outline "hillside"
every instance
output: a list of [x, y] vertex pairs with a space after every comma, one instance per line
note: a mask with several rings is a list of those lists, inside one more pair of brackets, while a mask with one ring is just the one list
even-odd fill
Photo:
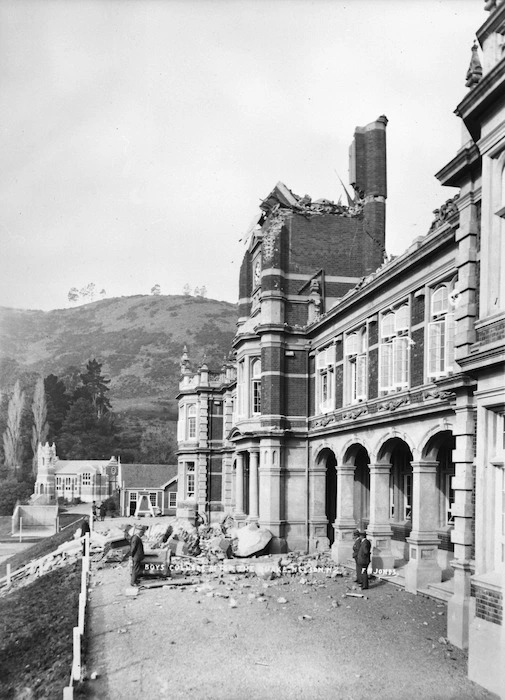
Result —
[[230, 303], [188, 296], [139, 296], [107, 299], [69, 309], [54, 310], [49, 312], [0, 308], [0, 391], [9, 390], [18, 377], [28, 380], [34, 375], [46, 376], [51, 373], [63, 377], [71, 375], [73, 367], [83, 372], [85, 363], [92, 357], [103, 363], [102, 373], [111, 379], [110, 397], [115, 411], [149, 409], [173, 403], [179, 381], [179, 362], [183, 347], [187, 345], [192, 362], [198, 364], [206, 353], [208, 366], [218, 368], [229, 351], [236, 328], [237, 307]]

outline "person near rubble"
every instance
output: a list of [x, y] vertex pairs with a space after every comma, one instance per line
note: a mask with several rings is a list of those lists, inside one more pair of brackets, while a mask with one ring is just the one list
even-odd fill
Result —
[[354, 541], [353, 545], [352, 556], [355, 561], [355, 565], [356, 577], [353, 583], [359, 583], [360, 579], [360, 567], [357, 560], [359, 550], [361, 543], [360, 532], [357, 528], [353, 533]]
[[360, 544], [356, 561], [360, 568], [359, 584], [363, 590], [368, 589], [369, 588], [368, 573], [368, 569], [371, 559], [371, 542], [367, 539], [365, 530], [361, 530], [359, 533], [360, 540]]
[[97, 518], [97, 510], [96, 501], [93, 501], [92, 504], [92, 514], [93, 520], [96, 520]]
[[144, 550], [142, 538], [148, 528], [145, 526], [140, 526], [134, 533], [130, 541], [130, 556], [132, 561], [131, 570], [131, 585], [136, 586], [142, 570], [142, 561], [144, 557]]
[[81, 537], [83, 537], [82, 544], [82, 548], [83, 557], [85, 554], [85, 535], [90, 533], [89, 517], [84, 517], [81, 528]]
[[104, 503], [105, 502], [102, 502], [99, 507], [99, 513], [101, 522], [102, 520], [103, 522], [105, 517], [106, 511], [106, 507]]

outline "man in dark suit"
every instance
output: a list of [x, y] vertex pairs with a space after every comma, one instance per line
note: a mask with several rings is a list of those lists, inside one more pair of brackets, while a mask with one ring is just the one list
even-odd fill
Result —
[[356, 574], [355, 583], [359, 583], [360, 579], [360, 572], [361, 570], [358, 564], [357, 559], [359, 549], [361, 544], [360, 531], [356, 529], [353, 533], [354, 541], [353, 545], [352, 556], [355, 561]]
[[[88, 517], [84, 517], [81, 528], [81, 537], [85, 537], [86, 534], [91, 532], [90, 531], [89, 519]], [[85, 539], [82, 540], [82, 545], [83, 549], [82, 551], [84, 557], [85, 551]]]
[[140, 526], [133, 535], [130, 541], [130, 556], [132, 560], [131, 577], [131, 585], [136, 586], [142, 570], [142, 561], [144, 557], [144, 551], [142, 537], [147, 529], [147, 526]]
[[366, 532], [363, 530], [359, 532], [360, 540], [360, 544], [356, 560], [357, 564], [360, 568], [359, 584], [362, 589], [369, 589], [368, 574], [368, 569], [371, 559], [371, 542], [366, 537]]

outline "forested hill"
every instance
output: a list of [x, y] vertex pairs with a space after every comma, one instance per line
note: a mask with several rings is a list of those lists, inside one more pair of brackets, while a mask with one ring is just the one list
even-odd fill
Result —
[[187, 345], [191, 361], [198, 364], [206, 354], [208, 367], [218, 369], [229, 352], [236, 328], [237, 308], [234, 304], [197, 297], [153, 295], [112, 298], [67, 309], [55, 310], [49, 312], [0, 308], [0, 391], [8, 391], [19, 377], [23, 383], [31, 383], [33, 377], [54, 374], [69, 381], [83, 371], [87, 360], [94, 358], [103, 363], [102, 374], [111, 379], [110, 398], [115, 411], [172, 403], [177, 391], [179, 376], [179, 362], [183, 347]]

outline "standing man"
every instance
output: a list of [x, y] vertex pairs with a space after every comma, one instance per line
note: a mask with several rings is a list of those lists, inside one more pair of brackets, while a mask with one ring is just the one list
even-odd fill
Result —
[[81, 537], [83, 538], [82, 543], [82, 548], [83, 546], [82, 552], [84, 557], [85, 551], [85, 535], [90, 533], [90, 530], [89, 519], [86, 515], [83, 520], [81, 528]]
[[371, 542], [366, 537], [366, 532], [362, 529], [359, 533], [360, 539], [360, 544], [356, 561], [360, 569], [359, 585], [364, 590], [369, 588], [368, 575], [368, 566], [371, 560]]
[[357, 558], [359, 550], [361, 543], [360, 532], [357, 528], [353, 533], [354, 541], [353, 545], [352, 556], [355, 561], [356, 577], [353, 583], [360, 583], [360, 572], [361, 570], [358, 564]]
[[132, 560], [131, 577], [131, 586], [138, 586], [137, 580], [138, 581], [142, 568], [142, 561], [144, 557], [144, 550], [142, 538], [148, 528], [145, 526], [138, 526], [138, 535], [136, 531], [132, 537], [130, 543], [130, 556]]
[[92, 515], [94, 522], [97, 518], [97, 510], [96, 501], [93, 501], [92, 504]]
[[100, 520], [103, 521], [104, 521], [105, 516], [106, 512], [106, 507], [104, 502], [102, 501], [99, 507]]

